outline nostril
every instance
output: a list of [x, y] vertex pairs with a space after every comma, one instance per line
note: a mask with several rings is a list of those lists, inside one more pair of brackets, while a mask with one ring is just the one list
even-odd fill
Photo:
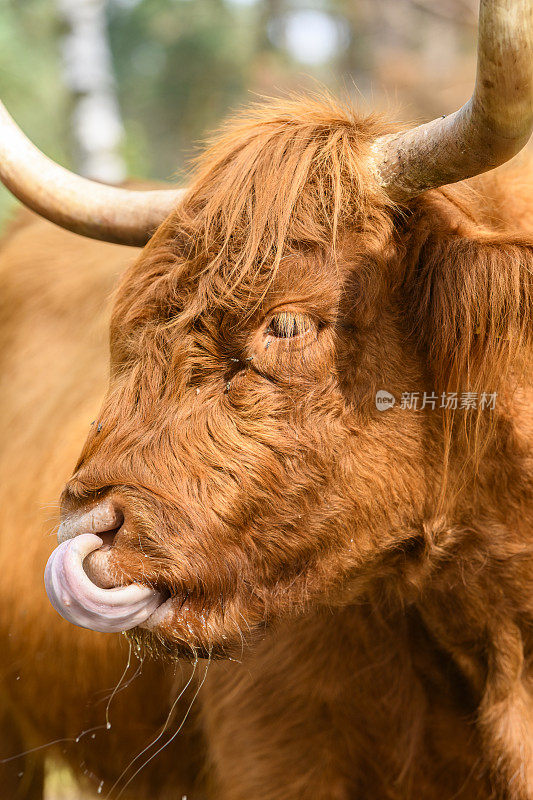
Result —
[[106, 499], [93, 504], [78, 511], [68, 513], [60, 524], [57, 536], [59, 544], [84, 534], [95, 534], [104, 542], [101, 547], [89, 553], [84, 560], [83, 569], [93, 583], [104, 590], [118, 585], [113, 564], [111, 548], [116, 534], [124, 522], [124, 516], [122, 511], [112, 499]]
[[67, 514], [59, 526], [57, 537], [60, 544], [76, 536], [89, 533], [98, 535], [103, 541], [107, 549], [112, 543], [115, 535], [125, 520], [123, 513], [114, 500], [108, 499], [94, 504], [79, 511]]
[[119, 524], [116, 528], [111, 531], [105, 532], [101, 532], [97, 534], [102, 540], [103, 542], [102, 550], [107, 550], [113, 543], [115, 537], [120, 527]]

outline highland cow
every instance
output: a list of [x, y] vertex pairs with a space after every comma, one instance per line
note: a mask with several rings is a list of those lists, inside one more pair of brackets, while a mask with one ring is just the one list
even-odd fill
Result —
[[[478, 81], [471, 102], [455, 114], [408, 132], [319, 96], [264, 103], [234, 118], [207, 149], [187, 190], [137, 192], [93, 185], [42, 159], [4, 113], [2, 179], [29, 207], [75, 233], [144, 248], [142, 253], [80, 239], [27, 215], [8, 234], [1, 249], [2, 423], [2, 636], [4, 663], [2, 751], [9, 755], [52, 739], [75, 739], [84, 728], [99, 728], [67, 749], [63, 758], [104, 780], [107, 792], [132, 756], [157, 733], [174, 698], [179, 698], [160, 741], [169, 745], [128, 783], [123, 797], [240, 800], [489, 800], [533, 800], [533, 205], [529, 167], [480, 175], [517, 154], [532, 132], [531, 0], [483, 0], [481, 7]], [[137, 681], [113, 699], [116, 725], [102, 727], [103, 709], [90, 700], [120, 675], [124, 656], [116, 634], [126, 630], [137, 652], [150, 654]], [[47, 593], [59, 613], [79, 626], [115, 635], [94, 634], [63, 622], [47, 604], [39, 576], [51, 549], [42, 507], [65, 478], [93, 413], [84, 448], [62, 494], [59, 541], [46, 566]], [[8, 797], [41, 798], [42, 781], [38, 766], [22, 787], [12, 761], [5, 764]], [[110, 322], [110, 370], [104, 395], [106, 299], [122, 269]]]

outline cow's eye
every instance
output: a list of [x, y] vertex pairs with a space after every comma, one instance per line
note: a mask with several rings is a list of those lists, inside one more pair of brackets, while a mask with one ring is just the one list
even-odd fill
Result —
[[272, 336], [282, 339], [294, 338], [308, 332], [312, 327], [313, 323], [309, 316], [304, 314], [288, 312], [281, 312], [272, 317], [267, 332]]

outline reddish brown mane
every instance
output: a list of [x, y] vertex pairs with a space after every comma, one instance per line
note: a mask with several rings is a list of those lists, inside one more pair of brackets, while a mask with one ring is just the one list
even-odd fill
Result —
[[[428, 351], [441, 390], [478, 391], [493, 387], [492, 391], [504, 391], [517, 382], [510, 377], [513, 371], [527, 371], [531, 354], [533, 327], [533, 278], [531, 268], [533, 252], [533, 235], [519, 228], [521, 219], [514, 220], [512, 208], [506, 210], [510, 220], [500, 217], [500, 230], [483, 217], [490, 214], [492, 203], [479, 192], [494, 179], [478, 179], [478, 191], [471, 187], [450, 188], [420, 200], [409, 223], [413, 234], [409, 240], [408, 270], [405, 281], [411, 295], [408, 310], [414, 334]], [[506, 177], [507, 186], [512, 185], [513, 175]]]
[[391, 204], [371, 179], [370, 147], [375, 138], [391, 131], [392, 127], [377, 116], [360, 117], [351, 107], [342, 105], [325, 95], [317, 98], [295, 98], [264, 102], [244, 111], [225, 125], [198, 161], [188, 201], [175, 218], [182, 236], [184, 230], [190, 235], [192, 251], [187, 254], [201, 258], [208, 273], [221, 272], [231, 288], [245, 277], [252, 284], [257, 272], [266, 266], [272, 276], [282, 257], [302, 248], [335, 249], [339, 236], [348, 228], [360, 234], [377, 234], [380, 225], [387, 227], [384, 212]]

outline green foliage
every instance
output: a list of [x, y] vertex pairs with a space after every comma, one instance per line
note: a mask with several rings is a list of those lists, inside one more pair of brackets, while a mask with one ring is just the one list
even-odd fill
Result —
[[[107, 0], [109, 31], [119, 100], [126, 133], [123, 150], [129, 172], [133, 177], [169, 179], [183, 168], [185, 160], [193, 155], [199, 139], [244, 98], [257, 42], [261, 14], [259, 5], [242, 6], [221, 0], [142, 0], [135, 2]], [[43, 152], [66, 166], [73, 167], [73, 144], [70, 140], [69, 114], [71, 98], [63, 80], [61, 57], [62, 28], [55, 0], [0, 0], [0, 96], [22, 129]], [[0, 226], [5, 222], [13, 205], [12, 196], [0, 186]]]
[[[10, 112], [30, 138], [45, 152], [58, 161], [68, 164], [68, 146], [67, 93], [61, 81], [58, 42], [60, 31], [55, 11], [55, 4], [49, 0], [0, 0], [0, 96]], [[7, 217], [13, 201], [7, 191], [0, 187], [0, 225]]]
[[109, 16], [109, 27], [118, 85], [120, 102], [126, 128], [128, 166], [133, 173], [166, 179], [183, 166], [183, 158], [193, 154], [194, 144], [232, 107], [243, 99], [256, 40], [256, 9], [239, 7], [216, 0], [143, 0], [132, 8], [111, 5]]

